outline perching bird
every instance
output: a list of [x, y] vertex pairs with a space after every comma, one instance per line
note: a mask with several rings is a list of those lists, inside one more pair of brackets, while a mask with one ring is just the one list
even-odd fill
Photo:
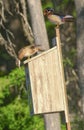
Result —
[[39, 51], [44, 51], [38, 47], [40, 46], [30, 45], [28, 46], [27, 46], [23, 48], [18, 52], [18, 56], [19, 60], [21, 60], [25, 57], [29, 58], [33, 55]]
[[[35, 54], [40, 51], [45, 51], [41, 49], [39, 45], [38, 46], [32, 45], [28, 45], [30, 46], [27, 46], [21, 49], [20, 50], [18, 53], [18, 58], [20, 61], [24, 58], [26, 58], [31, 59], [29, 58]], [[20, 67], [20, 62], [18, 62], [19, 64]]]
[[45, 8], [43, 12], [44, 16], [48, 16], [47, 17], [49, 20], [50, 21], [58, 26], [65, 23], [66, 22], [73, 22], [74, 20], [73, 16], [69, 15], [65, 15], [64, 17], [64, 15], [60, 15], [55, 13], [53, 8], [48, 7], [46, 8]]

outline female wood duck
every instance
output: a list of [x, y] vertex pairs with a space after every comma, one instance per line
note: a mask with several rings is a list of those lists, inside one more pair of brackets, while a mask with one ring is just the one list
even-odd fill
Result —
[[25, 57], [29, 58], [37, 52], [38, 52], [38, 48], [33, 45], [28, 45], [30, 46], [27, 46], [19, 50], [18, 55], [19, 60], [21, 60]]
[[21, 64], [21, 59], [22, 61], [25, 57], [26, 58], [30, 59], [31, 57], [32, 56], [41, 51], [45, 51], [41, 49], [40, 46], [41, 45], [34, 46], [36, 45], [28, 45], [30, 46], [23, 47], [23, 48], [19, 50], [18, 55], [18, 61], [17, 59], [16, 64], [19, 68]]
[[32, 45], [28, 45], [30, 46], [27, 46], [19, 50], [18, 55], [18, 59], [21, 60], [26, 57], [29, 58], [35, 54], [36, 53], [40, 51], [44, 51], [41, 49], [40, 48], [38, 44], [38, 46]]
[[60, 15], [55, 13], [53, 8], [48, 7], [46, 8], [45, 8], [43, 12], [44, 16], [48, 16], [47, 17], [49, 20], [50, 21], [55, 24], [59, 26], [60, 25], [65, 23], [66, 22], [73, 22], [74, 20], [73, 16], [69, 15], [65, 15], [64, 17], [64, 15]]

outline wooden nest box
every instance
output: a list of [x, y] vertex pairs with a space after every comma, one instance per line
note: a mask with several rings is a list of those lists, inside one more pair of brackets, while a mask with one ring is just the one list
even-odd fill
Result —
[[[30, 100], [31, 103], [30, 103], [33, 108], [33, 112], [34, 114], [49, 113], [61, 111], [65, 111], [66, 107], [64, 85], [62, 81], [62, 74], [60, 70], [60, 65], [57, 50], [57, 48], [55, 47], [51, 49], [38, 55], [38, 56], [32, 58], [28, 61], [27, 59], [24, 63], [24, 64], [28, 65], [30, 80], [31, 87], [27, 90], [31, 90], [31, 96], [32, 96]], [[28, 80], [27, 78], [26, 80]]]

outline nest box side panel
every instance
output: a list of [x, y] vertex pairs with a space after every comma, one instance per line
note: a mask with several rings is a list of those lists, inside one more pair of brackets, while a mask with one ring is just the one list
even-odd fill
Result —
[[61, 111], [64, 111], [64, 101], [63, 86], [61, 82], [61, 78], [60, 74], [61, 75], [59, 66], [57, 50], [55, 49], [53, 49], [53, 50], [46, 54], [34, 59], [35, 60], [31, 60], [28, 64], [29, 68], [30, 78], [31, 86], [32, 98], [34, 114], [45, 113]]

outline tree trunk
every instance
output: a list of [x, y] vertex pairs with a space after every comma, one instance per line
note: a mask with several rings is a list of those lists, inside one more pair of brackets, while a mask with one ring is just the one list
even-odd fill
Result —
[[82, 114], [84, 115], [84, 0], [80, 1], [81, 0], [75, 0], [76, 9], [77, 13], [77, 61], [78, 71], [79, 81], [79, 85], [81, 90], [82, 102], [82, 111], [83, 113]]
[[28, 2], [30, 12], [31, 18], [32, 27], [34, 35], [35, 40], [35, 44], [37, 45], [41, 45], [42, 49], [46, 50], [49, 49], [49, 45], [47, 35], [45, 26], [43, 16], [41, 5], [40, 0], [37, 1], [39, 2], [37, 2], [33, 0], [27, 0]]
[[[41, 5], [41, 4], [40, 0], [37, 1], [33, 0], [27, 0], [30, 12], [31, 17], [31, 21], [34, 35], [35, 40], [35, 44], [37, 45], [41, 45], [41, 48], [45, 50], [49, 49], [49, 44], [47, 35], [44, 21], [43, 16]], [[59, 113], [54, 113], [52, 114], [44, 114], [44, 117], [46, 130], [60, 130], [60, 122]]]

